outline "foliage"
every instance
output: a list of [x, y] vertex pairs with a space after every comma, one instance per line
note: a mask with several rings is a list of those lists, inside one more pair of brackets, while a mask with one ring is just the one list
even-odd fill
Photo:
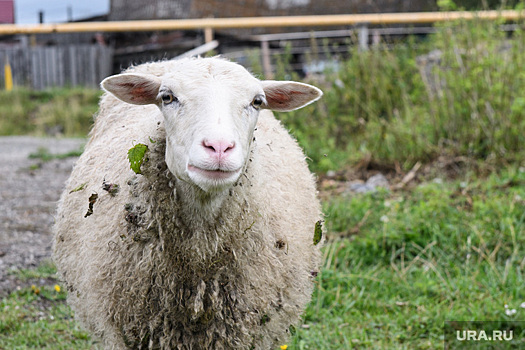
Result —
[[439, 9], [447, 11], [454, 10], [496, 10], [504, 8], [517, 8], [524, 3], [523, 0], [458, 0], [437, 0], [437, 4]]
[[130, 168], [137, 174], [141, 174], [141, 170], [140, 168], [144, 160], [144, 158], [145, 154], [148, 149], [148, 146], [140, 143], [138, 143], [133, 147], [128, 150], [128, 159], [130, 163]]
[[20, 281], [26, 281], [36, 279], [44, 278], [42, 279], [53, 278], [56, 276], [56, 269], [54, 265], [51, 261], [44, 261], [35, 269], [26, 269], [14, 270], [9, 273], [16, 274]]
[[12, 91], [0, 90], [0, 135], [20, 135], [25, 134], [41, 136], [46, 135], [85, 136], [92, 124], [94, 114], [98, 107], [98, 101], [100, 94], [99, 90], [78, 88], [62, 89], [52, 89], [40, 91], [19, 88]]
[[466, 34], [460, 36], [452, 34], [459, 29], [444, 26], [436, 37], [436, 46], [443, 51], [442, 66], [447, 68], [434, 69], [437, 78], [445, 82], [443, 88], [436, 83], [436, 94], [429, 93], [430, 116], [434, 122], [435, 141], [446, 142], [451, 153], [474, 157], [479, 159], [504, 158], [510, 160], [523, 149], [525, 122], [525, 101], [521, 93], [525, 87], [525, 75], [522, 68], [525, 64], [525, 37], [519, 29], [511, 40], [506, 40], [506, 34], [499, 30], [497, 26], [475, 21], [458, 25], [460, 30]]
[[316, 222], [314, 231], [313, 244], [316, 245], [320, 243], [322, 239], [322, 220], [320, 220]]
[[438, 26], [438, 32], [423, 42], [412, 39], [388, 49], [385, 45], [362, 53], [356, 47], [349, 52], [349, 57], [339, 60], [337, 69], [326, 72], [324, 78], [311, 81], [324, 89], [324, 96], [320, 101], [303, 109], [278, 116], [297, 138], [311, 160], [312, 171], [338, 170], [346, 164], [353, 164], [365, 158], [381, 164], [398, 164], [407, 170], [417, 162], [430, 162], [441, 155], [466, 157], [494, 164], [522, 159], [525, 154], [521, 145], [525, 144], [525, 101], [521, 92], [525, 90], [525, 75], [522, 68], [525, 64], [525, 35], [520, 28], [510, 37], [499, 29], [497, 22], [471, 21]]

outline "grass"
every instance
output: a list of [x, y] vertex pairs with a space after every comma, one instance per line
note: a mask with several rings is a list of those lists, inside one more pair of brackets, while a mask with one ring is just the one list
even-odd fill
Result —
[[93, 121], [93, 114], [98, 110], [98, 99], [102, 92], [93, 89], [75, 88], [52, 89], [41, 91], [35, 91], [23, 88], [18, 88], [13, 91], [0, 90], [0, 136], [9, 135], [33, 135], [37, 136], [52, 135], [62, 135], [70, 137], [85, 137]]
[[[485, 179], [474, 178], [470, 181], [437, 183], [424, 183], [407, 192], [382, 192], [349, 198], [337, 197], [325, 203], [325, 208], [329, 241], [325, 248], [325, 264], [318, 278], [319, 285], [305, 316], [305, 325], [309, 328], [299, 328], [290, 349], [432, 349], [443, 348], [443, 327], [445, 321], [474, 321], [525, 320], [525, 309], [519, 306], [525, 301], [524, 278], [525, 258], [525, 170], [511, 168]], [[349, 229], [357, 227], [366, 215], [366, 220], [357, 234]], [[517, 310], [516, 314], [507, 316], [505, 305]]]
[[35, 269], [17, 269], [11, 272], [11, 274], [16, 275], [17, 279], [23, 282], [40, 279], [56, 279], [56, 269], [54, 265], [51, 261], [44, 261]]
[[28, 158], [33, 159], [39, 159], [44, 162], [46, 162], [50, 161], [54, 159], [63, 159], [71, 157], [78, 157], [83, 153], [83, 149], [76, 150], [63, 153], [57, 153], [59, 154], [51, 153], [47, 148], [43, 147], [39, 147], [36, 152], [29, 154]]
[[[324, 265], [318, 276], [313, 299], [304, 316], [304, 326], [295, 329], [295, 335], [288, 345], [290, 349], [442, 349], [444, 321], [508, 321], [525, 319], [525, 308], [519, 306], [525, 301], [525, 284], [525, 168], [510, 167], [485, 178], [471, 176], [455, 181], [432, 181], [420, 184], [411, 189], [397, 192], [381, 191], [370, 194], [350, 196], [334, 196], [323, 204], [326, 217], [327, 243], [324, 249]], [[0, 329], [0, 348], [13, 349], [47, 348], [60, 349], [85, 349], [91, 346], [88, 336], [78, 328], [64, 302], [65, 294], [50, 287], [35, 285], [41, 290], [38, 295], [29, 287], [14, 292], [0, 303]], [[53, 265], [46, 263], [36, 270], [16, 271], [18, 278], [29, 283], [53, 277], [55, 272]], [[507, 315], [505, 305], [518, 311], [513, 315]]]
[[[72, 310], [65, 304], [66, 294], [59, 285], [52, 285], [56, 275], [56, 270], [52, 263], [47, 261], [37, 268], [11, 271], [25, 287], [19, 287], [9, 295], [0, 300], [0, 349], [90, 349], [92, 345], [88, 334], [79, 327], [74, 320]], [[46, 283], [42, 284], [45, 279]]]
[[[71, 311], [62, 300], [58, 302], [57, 298], [64, 298], [60, 295], [55, 295], [55, 291], [48, 288], [39, 289], [39, 296], [30, 288], [24, 288], [3, 299], [0, 303], [1, 312], [0, 317], [0, 348], [5, 349], [90, 349], [91, 343], [87, 334], [78, 327], [73, 320]], [[45, 307], [41, 306], [40, 299], [46, 299], [50, 305]]]

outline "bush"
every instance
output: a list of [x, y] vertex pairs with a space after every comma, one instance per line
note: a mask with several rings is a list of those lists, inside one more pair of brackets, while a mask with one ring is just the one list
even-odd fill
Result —
[[[525, 36], [520, 28], [510, 37], [500, 30], [498, 22], [472, 21], [455, 23], [439, 26], [437, 35], [429, 36], [424, 44], [413, 40], [396, 44], [391, 50], [385, 46], [365, 52], [351, 49], [348, 58], [340, 62], [338, 71], [326, 72], [324, 82], [312, 82], [322, 86], [325, 94], [322, 100], [307, 108], [278, 116], [295, 135], [311, 159], [312, 170], [323, 171], [339, 168], [366, 158], [378, 163], [392, 165], [396, 163], [408, 170], [416, 161], [429, 162], [441, 155], [468, 157], [472, 159], [491, 162], [516, 161], [523, 157], [523, 148], [518, 146], [525, 144], [525, 100], [521, 92], [525, 90], [525, 74], [522, 69], [525, 65]], [[425, 68], [418, 60], [422, 53], [433, 51], [438, 54], [438, 60]]]

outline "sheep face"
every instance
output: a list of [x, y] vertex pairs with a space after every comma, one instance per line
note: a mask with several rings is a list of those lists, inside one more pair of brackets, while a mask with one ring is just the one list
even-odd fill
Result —
[[155, 75], [132, 73], [125, 73], [107, 78], [102, 82], [102, 87], [124, 102], [135, 104], [154, 104], [159, 107], [164, 117], [167, 137], [166, 148], [166, 162], [170, 171], [181, 180], [196, 185], [202, 190], [209, 193], [220, 192], [232, 186], [239, 178], [248, 160], [255, 127], [260, 109], [266, 108], [281, 111], [297, 109], [319, 98], [322, 94], [320, 90], [310, 85], [294, 82], [261, 81], [255, 78], [239, 65], [217, 58], [189, 59], [171, 62], [170, 69]]

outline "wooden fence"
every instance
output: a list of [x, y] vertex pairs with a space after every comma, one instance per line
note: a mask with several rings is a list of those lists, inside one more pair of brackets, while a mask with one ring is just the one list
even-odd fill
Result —
[[[38, 47], [19, 46], [4, 48], [0, 48], [0, 61], [2, 68], [8, 59], [11, 68], [14, 85], [31, 87], [35, 89], [42, 89], [54, 86], [82, 86], [97, 87], [101, 80], [112, 73], [112, 48], [104, 46], [84, 44], [86, 45], [77, 45]], [[0, 82], [4, 82], [4, 70], [0, 68]]]

